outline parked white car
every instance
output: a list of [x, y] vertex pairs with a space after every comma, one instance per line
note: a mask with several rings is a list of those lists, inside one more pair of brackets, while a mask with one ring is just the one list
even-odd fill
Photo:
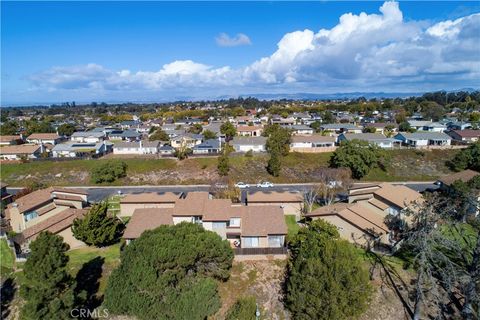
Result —
[[263, 182], [259, 182], [257, 185], [257, 187], [262, 188], [269, 188], [274, 186], [273, 183], [265, 181]]
[[241, 189], [248, 188], [251, 186], [248, 184], [243, 183], [245, 182], [239, 182], [235, 184], [235, 188], [236, 187]]

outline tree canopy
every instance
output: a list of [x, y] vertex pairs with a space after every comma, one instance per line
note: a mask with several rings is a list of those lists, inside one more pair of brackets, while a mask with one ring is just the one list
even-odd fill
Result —
[[21, 318], [34, 320], [39, 319], [70, 319], [70, 312], [75, 304], [74, 281], [67, 271], [66, 266], [69, 259], [65, 252], [70, 248], [63, 241], [62, 237], [53, 234], [49, 232], [42, 232], [30, 245], [31, 252], [23, 268], [26, 281], [21, 288], [21, 294], [26, 302], [22, 308], [21, 313]]
[[79, 240], [84, 242], [88, 245], [92, 245], [100, 247], [112, 244], [118, 241], [123, 230], [123, 225], [119, 219], [109, 216], [107, 212], [108, 210], [108, 202], [102, 202], [93, 206], [85, 216], [81, 218], [77, 218], [73, 221], [72, 230], [74, 237]]
[[64, 136], [70, 136], [76, 131], [76, 127], [72, 124], [67, 123], [59, 126], [57, 130], [59, 135]]
[[205, 130], [204, 132], [203, 130], [203, 135], [205, 140], [216, 139], [217, 137], [216, 133], [210, 130]]
[[292, 313], [294, 319], [320, 320], [325, 319], [347, 319], [355, 317], [362, 313], [366, 308], [372, 292], [369, 282], [368, 272], [363, 268], [353, 245], [340, 238], [336, 227], [320, 219], [308, 224], [306, 228], [302, 228], [296, 236], [291, 241], [292, 254], [289, 263], [289, 272], [287, 280], [286, 304]]
[[471, 169], [475, 170], [480, 171], [480, 142], [476, 142], [476, 143], [472, 145], [465, 149], [463, 149], [455, 155], [453, 159], [447, 162], [450, 168], [455, 171], [461, 171], [467, 169]]
[[233, 259], [233, 253], [228, 242], [222, 240], [216, 233], [206, 230], [198, 224], [186, 223], [182, 223], [172, 226], [162, 226], [153, 230], [145, 231], [141, 236], [126, 247], [121, 257], [121, 262], [119, 267], [113, 271], [109, 279], [105, 294], [105, 305], [111, 313], [134, 316], [140, 319], [204, 319], [218, 310], [221, 304], [215, 279], [224, 281], [228, 278]]
[[256, 301], [255, 297], [251, 296], [243, 297], [238, 299], [235, 303], [229, 310], [225, 319], [228, 320], [256, 320], [256, 312], [257, 308]]
[[226, 140], [228, 141], [230, 140], [237, 134], [236, 129], [233, 124], [228, 121], [224, 123], [223, 123], [220, 128], [220, 132], [226, 136]]
[[125, 177], [126, 173], [127, 166], [125, 162], [121, 161], [108, 161], [98, 165], [98, 166], [94, 168], [91, 174], [91, 179], [93, 183], [112, 182], [121, 177]]
[[330, 166], [337, 168], [343, 167], [351, 169], [353, 179], [359, 179], [368, 174], [371, 169], [375, 167], [383, 168], [389, 157], [387, 153], [377, 145], [368, 143], [369, 142], [353, 139], [355, 140], [342, 142], [341, 146], [335, 150], [330, 160]]
[[160, 140], [161, 141], [169, 141], [170, 139], [167, 133], [160, 128], [158, 128], [149, 136], [149, 140], [152, 141]]

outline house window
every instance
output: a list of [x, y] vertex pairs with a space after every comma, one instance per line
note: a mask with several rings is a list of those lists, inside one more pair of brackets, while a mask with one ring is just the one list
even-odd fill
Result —
[[200, 216], [194, 216], [193, 215], [192, 220], [193, 223], [202, 224], [202, 217]]
[[225, 229], [227, 224], [226, 222], [213, 222], [212, 224], [212, 228], [215, 229]]
[[242, 218], [231, 218], [229, 222], [229, 227], [240, 227], [241, 219]]
[[25, 222], [27, 222], [37, 217], [38, 217], [38, 213], [35, 211], [29, 211], [31, 212], [26, 212], [24, 215]]
[[259, 245], [259, 238], [257, 237], [244, 237], [243, 240], [243, 247], [247, 248], [258, 247]]
[[282, 247], [284, 243], [284, 236], [268, 236], [268, 241], [269, 247]]

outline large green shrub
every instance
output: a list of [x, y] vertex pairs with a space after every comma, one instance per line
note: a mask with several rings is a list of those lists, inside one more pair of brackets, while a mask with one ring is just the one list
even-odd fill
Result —
[[126, 177], [126, 172], [127, 166], [125, 162], [121, 161], [108, 161], [102, 163], [93, 169], [91, 175], [91, 179], [93, 183], [112, 182], [119, 178]]

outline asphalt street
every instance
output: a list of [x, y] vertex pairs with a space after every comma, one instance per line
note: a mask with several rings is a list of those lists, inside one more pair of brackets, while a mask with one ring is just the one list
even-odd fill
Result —
[[[98, 202], [114, 195], [121, 194], [132, 194], [149, 192], [160, 193], [170, 192], [179, 193], [183, 193], [195, 191], [209, 191], [211, 185], [188, 185], [184, 186], [180, 185], [164, 185], [160, 186], [111, 186], [105, 187], [85, 186], [71, 187], [85, 189], [89, 192], [89, 201], [94, 202]], [[300, 192], [311, 186], [311, 184], [277, 184], [270, 188], [258, 188], [255, 186], [251, 186], [247, 189], [242, 189], [242, 201], [244, 198], [246, 190], [251, 191], [295, 191]], [[393, 184], [402, 184], [410, 188], [419, 192], [423, 192], [428, 189], [437, 189], [438, 187], [432, 182], [396, 182]], [[7, 188], [7, 192], [14, 194], [21, 188]]]

